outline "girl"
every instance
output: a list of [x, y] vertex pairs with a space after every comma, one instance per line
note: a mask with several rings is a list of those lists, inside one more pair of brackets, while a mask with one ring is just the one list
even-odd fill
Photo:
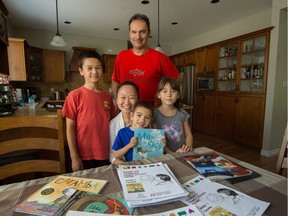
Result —
[[185, 110], [180, 108], [182, 104], [181, 98], [180, 87], [179, 83], [175, 79], [164, 77], [159, 83], [157, 91], [157, 97], [161, 100], [162, 104], [156, 109], [155, 108], [154, 117], [157, 128], [161, 128], [165, 130], [166, 144], [164, 151], [165, 153], [176, 152], [183, 153], [191, 151], [193, 146], [193, 138], [191, 130], [189, 124], [188, 120], [190, 116]]
[[124, 159], [118, 159], [114, 158], [112, 147], [115, 140], [117, 134], [120, 129], [126, 127], [130, 126], [132, 123], [130, 114], [136, 102], [138, 101], [139, 97], [139, 91], [137, 86], [135, 83], [128, 81], [121, 83], [118, 88], [116, 94], [116, 103], [118, 108], [121, 112], [113, 119], [110, 122], [110, 129], [109, 134], [110, 132], [110, 138], [109, 143], [110, 141], [110, 146], [109, 150], [110, 152], [109, 159], [112, 164], [122, 164]]

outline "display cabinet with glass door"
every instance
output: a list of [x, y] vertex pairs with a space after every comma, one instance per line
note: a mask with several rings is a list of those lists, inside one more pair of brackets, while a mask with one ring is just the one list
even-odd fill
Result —
[[236, 41], [235, 43], [227, 44], [229, 45], [220, 46], [219, 52], [219, 56], [218, 77], [218, 92], [231, 91], [236, 91], [237, 89], [237, 75], [238, 55], [238, 45]]
[[266, 36], [265, 35], [254, 38], [241, 41], [241, 61], [240, 74], [241, 72], [240, 79], [240, 91], [242, 92], [257, 93], [255, 92], [264, 93], [265, 64], [266, 58], [265, 60], [266, 52]]

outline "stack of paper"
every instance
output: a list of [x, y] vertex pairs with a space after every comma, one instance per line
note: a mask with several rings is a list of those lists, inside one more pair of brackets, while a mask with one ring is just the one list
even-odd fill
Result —
[[165, 203], [176, 201], [187, 198], [188, 194], [187, 192], [181, 185], [171, 171], [168, 166], [160, 162], [159, 163], [142, 165], [120, 165], [118, 169], [118, 174], [122, 187], [125, 199], [129, 207], [135, 207], [148, 206]]

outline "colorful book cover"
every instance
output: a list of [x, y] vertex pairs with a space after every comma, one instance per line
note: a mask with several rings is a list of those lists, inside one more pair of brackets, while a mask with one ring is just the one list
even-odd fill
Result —
[[67, 206], [65, 206], [65, 210], [63, 211], [62, 212], [62, 216], [66, 211], [66, 213], [72, 210], [75, 211], [82, 212], [101, 213], [105, 214], [118, 215], [132, 215], [133, 209], [134, 208], [129, 208], [127, 203], [125, 199], [116, 197], [99, 194], [88, 192], [81, 191], [77, 191], [75, 195], [69, 200]]
[[161, 155], [163, 155], [164, 147], [162, 140], [164, 137], [164, 130], [162, 129], [152, 129], [140, 128], [136, 128], [134, 132], [134, 136], [138, 138], [138, 144], [137, 146], [133, 148], [133, 160], [140, 160], [145, 158], [149, 158]]
[[223, 179], [230, 179], [240, 177], [249, 176], [253, 173], [252, 171], [241, 166], [236, 163], [232, 162], [225, 158], [219, 155], [214, 152], [209, 152], [211, 153], [202, 154], [198, 154], [190, 156], [187, 156], [183, 157], [186, 161], [192, 165], [198, 172], [209, 179], [213, 181], [217, 181]]
[[55, 215], [59, 211], [60, 211], [63, 206], [74, 194], [78, 190], [89, 192], [99, 193], [108, 181], [104, 180], [95, 179], [87, 178], [76, 177], [66, 176], [61, 176], [61, 175], [52, 179], [52, 180], [15, 207], [15, 212], [20, 212], [27, 213], [35, 215], [48, 215], [46, 216]]

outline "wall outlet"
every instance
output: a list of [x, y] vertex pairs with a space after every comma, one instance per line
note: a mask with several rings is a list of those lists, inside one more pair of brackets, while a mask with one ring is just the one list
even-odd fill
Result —
[[54, 88], [52, 88], [50, 89], [51, 93], [54, 93]]

